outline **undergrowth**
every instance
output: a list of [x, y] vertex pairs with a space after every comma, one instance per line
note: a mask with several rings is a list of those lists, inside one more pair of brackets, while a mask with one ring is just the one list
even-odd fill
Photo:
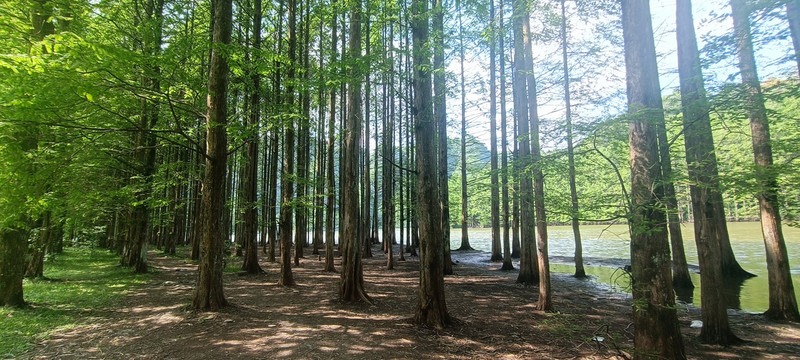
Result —
[[66, 329], [82, 324], [92, 317], [96, 311], [113, 306], [127, 291], [151, 278], [150, 274], [133, 274], [130, 268], [119, 267], [119, 257], [105, 250], [86, 248], [66, 248], [63, 253], [51, 257], [45, 264], [44, 279], [24, 280], [24, 296], [27, 306], [23, 308], [0, 307], [0, 358], [14, 358], [31, 348], [33, 344], [46, 338], [55, 331]]

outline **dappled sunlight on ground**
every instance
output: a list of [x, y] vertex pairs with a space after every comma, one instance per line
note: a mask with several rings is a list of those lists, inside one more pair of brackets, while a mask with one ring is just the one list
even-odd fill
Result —
[[[416, 326], [411, 321], [417, 304], [418, 264], [416, 256], [395, 264], [395, 270], [385, 270], [386, 258], [376, 246], [374, 258], [364, 259], [365, 288], [373, 301], [373, 305], [344, 303], [337, 299], [340, 274], [323, 272], [324, 262], [317, 256], [307, 256], [293, 272], [297, 287], [277, 286], [279, 264], [260, 262], [265, 273], [257, 275], [225, 274], [225, 294], [231, 305], [215, 313], [194, 313], [187, 311], [196, 279], [196, 267], [187, 260], [151, 253], [151, 263], [160, 272], [152, 281], [127, 295], [120, 307], [97, 310], [85, 325], [57, 333], [26, 356], [35, 359], [141, 359], [164, 358], [197, 359], [548, 359], [556, 358], [597, 359], [619, 358], [620, 351], [631, 352], [630, 300], [625, 296], [599, 289], [592, 283], [562, 275], [553, 275], [554, 302], [558, 313], [545, 313], [534, 310], [539, 289], [515, 284], [517, 271], [503, 272], [497, 270], [501, 264], [480, 260], [481, 252], [454, 253], [456, 275], [446, 277], [447, 306], [455, 321], [453, 325], [442, 331]], [[787, 358], [800, 354], [800, 331], [797, 325], [774, 324], [760, 325], [746, 319], [739, 321], [759, 332], [777, 334], [766, 350], [760, 342], [730, 349], [708, 347], [693, 343], [687, 319], [683, 319], [692, 358], [735, 358], [743, 352], [753, 354], [778, 350], [774, 358]]]

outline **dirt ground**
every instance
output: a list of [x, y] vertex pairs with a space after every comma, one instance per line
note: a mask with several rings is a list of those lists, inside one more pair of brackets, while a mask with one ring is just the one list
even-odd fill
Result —
[[[592, 280], [578, 280], [566, 274], [553, 274], [552, 283], [556, 313], [543, 313], [534, 310], [538, 289], [515, 284], [516, 272], [496, 271], [500, 264], [488, 262], [488, 256], [478, 252], [453, 252], [455, 275], [446, 277], [447, 307], [458, 323], [442, 331], [416, 326], [410, 320], [415, 308], [418, 282], [418, 258], [396, 263], [395, 270], [385, 270], [386, 257], [375, 247], [375, 257], [364, 260], [365, 287], [374, 301], [373, 305], [343, 303], [337, 300], [339, 274], [323, 272], [324, 257], [308, 254], [293, 271], [297, 286], [287, 288], [276, 285], [279, 271], [278, 263], [261, 263], [265, 273], [260, 275], [225, 274], [225, 295], [232, 305], [217, 313], [194, 313], [187, 311], [196, 277], [196, 266], [186, 259], [164, 256], [151, 250], [150, 262], [157, 274], [150, 283], [126, 295], [119, 307], [97, 309], [87, 316], [83, 325], [59, 331], [22, 357], [29, 359], [621, 359], [632, 354], [631, 296], [604, 289]], [[681, 307], [680, 317], [687, 353], [691, 359], [800, 359], [800, 324], [766, 322], [761, 315], [735, 314], [730, 317], [734, 332], [751, 342], [729, 348], [698, 344], [699, 329], [690, 327], [692, 320], [700, 320], [699, 309]]]

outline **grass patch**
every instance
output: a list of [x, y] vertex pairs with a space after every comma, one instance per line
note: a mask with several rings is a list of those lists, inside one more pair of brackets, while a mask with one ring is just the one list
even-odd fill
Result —
[[134, 275], [130, 269], [118, 266], [119, 258], [105, 250], [84, 248], [68, 248], [45, 264], [45, 279], [25, 280], [23, 284], [25, 299], [29, 306], [21, 309], [0, 307], [0, 358], [12, 358], [31, 348], [34, 343], [46, 338], [56, 330], [69, 328], [81, 324], [97, 309], [111, 306], [123, 296], [128, 290], [146, 282], [152, 275], [148, 274]]

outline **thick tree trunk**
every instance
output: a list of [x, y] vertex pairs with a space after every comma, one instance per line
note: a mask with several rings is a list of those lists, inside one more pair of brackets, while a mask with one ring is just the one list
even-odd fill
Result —
[[413, 65], [414, 107], [413, 107], [416, 144], [417, 198], [420, 236], [420, 279], [418, 303], [414, 318], [415, 322], [440, 329], [448, 325], [451, 321], [446, 305], [444, 287], [444, 253], [442, 244], [441, 211], [437, 188], [437, 163], [435, 133], [436, 124], [433, 117], [431, 79], [430, 49], [427, 44], [429, 40], [428, 5], [425, 0], [412, 0]]
[[561, 0], [561, 33], [563, 64], [564, 82], [564, 93], [566, 116], [567, 144], [569, 181], [571, 200], [571, 214], [570, 214], [575, 246], [574, 256], [575, 270], [574, 276], [577, 278], [582, 278], [586, 277], [583, 261], [582, 246], [579, 221], [579, 208], [577, 192], [575, 166], [573, 140], [573, 133], [571, 101], [568, 56], [566, 4], [566, 0]]
[[523, 23], [523, 39], [525, 47], [525, 61], [529, 117], [530, 123], [531, 160], [532, 162], [533, 184], [534, 208], [536, 227], [537, 255], [536, 262], [539, 275], [539, 298], [537, 304], [537, 310], [553, 311], [552, 294], [550, 286], [550, 275], [548, 249], [547, 224], [544, 200], [544, 177], [542, 169], [542, 161], [539, 128], [539, 121], [536, 82], [533, 69], [531, 35], [530, 31], [529, 16], [525, 16]]
[[632, 289], [634, 300], [634, 345], [636, 357], [647, 358], [655, 356], [673, 359], [686, 359], [677, 316], [670, 267], [669, 243], [667, 239], [666, 218], [660, 204], [662, 175], [657, 138], [657, 124], [663, 121], [663, 111], [648, 0], [622, 0], [622, 19], [625, 50], [627, 89], [629, 112], [629, 138], [631, 169], [631, 212], [629, 222], [631, 237]]
[[746, 98], [745, 103], [749, 116], [758, 190], [756, 195], [759, 203], [763, 238], [765, 243], [769, 286], [769, 307], [765, 313], [769, 319], [800, 322], [800, 318], [792, 280], [787, 252], [781, 224], [778, 182], [774, 171], [769, 123], [756, 67], [749, 23], [747, 3], [742, 0], [731, 0], [732, 15], [741, 75]]
[[717, 161], [714, 151], [714, 144], [709, 115], [710, 107], [706, 97], [702, 72], [693, 21], [691, 0], [678, 0], [676, 4], [676, 32], [678, 44], [678, 59], [687, 167], [691, 182], [690, 191], [694, 213], [694, 231], [701, 271], [701, 304], [703, 325], [700, 335], [701, 341], [711, 344], [728, 345], [740, 341], [730, 330], [728, 319], [717, 230], [712, 193], [719, 193], [719, 184], [717, 176]]
[[25, 232], [17, 228], [9, 228], [7, 229], [0, 229], [0, 306], [15, 306], [20, 307], [25, 305], [23, 297], [23, 280], [25, 269], [25, 258], [23, 255], [26, 251], [27, 245]]
[[[197, 285], [191, 307], [198, 311], [216, 311], [228, 304], [224, 296], [222, 276], [224, 259], [223, 254], [223, 243], [225, 236], [219, 221], [224, 211], [224, 190], [227, 155], [227, 138], [226, 134], [227, 112], [227, 96], [229, 65], [226, 57], [218, 52], [219, 46], [212, 49], [208, 87], [209, 93], [208, 98], [206, 170], [202, 189], [203, 238]], [[223, 47], [231, 42], [232, 23], [232, 0], [214, 0], [214, 20], [213, 43]]]
[[[342, 175], [342, 183], [343, 195], [342, 204], [344, 212], [342, 225], [344, 229], [343, 236], [340, 240], [340, 249], [342, 256], [342, 269], [339, 287], [339, 299], [352, 302], [361, 301], [370, 303], [370, 299], [364, 288], [361, 247], [359, 232], [360, 221], [358, 185], [359, 145], [362, 127], [362, 86], [363, 77], [360, 69], [355, 66], [350, 69], [350, 78], [347, 97], [348, 113], [346, 125], [345, 144], [343, 155], [344, 171]], [[362, 3], [354, 0], [351, 4], [350, 15], [349, 57], [356, 62], [361, 58], [361, 29]]]

